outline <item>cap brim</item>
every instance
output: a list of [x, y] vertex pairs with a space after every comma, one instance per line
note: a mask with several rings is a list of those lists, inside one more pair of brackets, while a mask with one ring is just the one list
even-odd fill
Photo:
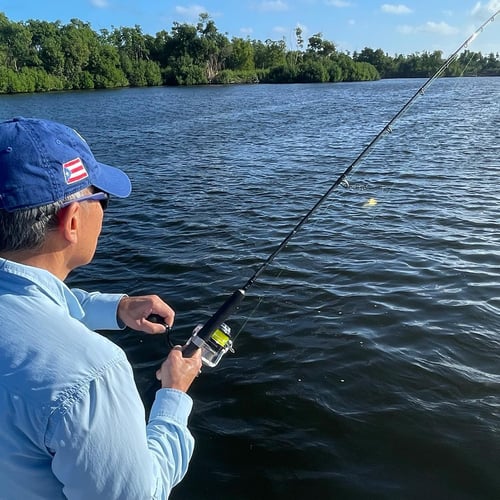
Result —
[[98, 163], [99, 167], [99, 171], [94, 173], [92, 180], [92, 184], [99, 189], [111, 195], [122, 198], [128, 197], [131, 192], [131, 182], [129, 178], [122, 170], [102, 163]]

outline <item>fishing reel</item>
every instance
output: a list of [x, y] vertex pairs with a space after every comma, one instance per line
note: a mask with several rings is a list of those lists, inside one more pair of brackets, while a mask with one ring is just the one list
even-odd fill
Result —
[[191, 357], [196, 349], [201, 349], [203, 364], [210, 367], [216, 366], [224, 355], [229, 351], [234, 352], [231, 337], [231, 329], [225, 322], [231, 313], [236, 310], [243, 299], [245, 295], [245, 288], [235, 290], [235, 291], [211, 317], [205, 324], [197, 326], [193, 331], [192, 335], [183, 348], [183, 357]]
[[[201, 324], [197, 325], [193, 331], [191, 336], [186, 343], [183, 349], [184, 357], [191, 355], [197, 348], [201, 349], [201, 354], [203, 365], [210, 367], [215, 367], [224, 355], [229, 351], [234, 353], [233, 344], [231, 337], [231, 328], [225, 323], [221, 323], [210, 333], [208, 337], [203, 338], [198, 335], [205, 325]], [[153, 314], [148, 317], [148, 320], [154, 323], [158, 323], [166, 326], [162, 318], [158, 315]], [[170, 329], [167, 329], [166, 332], [168, 336]]]
[[[224, 322], [231, 313], [236, 310], [243, 299], [245, 295], [245, 288], [235, 290], [232, 294], [206, 323], [197, 325], [193, 331], [191, 336], [183, 347], [183, 357], [191, 357], [197, 349], [201, 349], [202, 361], [205, 366], [211, 367], [215, 367], [224, 355], [229, 351], [234, 352], [230, 327]], [[165, 324], [163, 318], [156, 314], [152, 314], [147, 318], [150, 322]]]
[[200, 324], [195, 327], [191, 336], [186, 343], [185, 349], [189, 349], [188, 345], [195, 346], [201, 350], [202, 363], [206, 366], [211, 367], [215, 367], [224, 355], [229, 351], [234, 353], [233, 344], [231, 338], [231, 329], [226, 323], [222, 323], [206, 338], [201, 338], [198, 334], [202, 329], [204, 325]]

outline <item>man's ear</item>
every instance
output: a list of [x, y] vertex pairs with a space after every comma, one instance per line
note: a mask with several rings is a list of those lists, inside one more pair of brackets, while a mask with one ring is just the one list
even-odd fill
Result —
[[58, 230], [60, 234], [68, 243], [72, 244], [78, 242], [78, 232], [80, 225], [81, 208], [79, 203], [75, 202], [65, 207], [58, 212]]

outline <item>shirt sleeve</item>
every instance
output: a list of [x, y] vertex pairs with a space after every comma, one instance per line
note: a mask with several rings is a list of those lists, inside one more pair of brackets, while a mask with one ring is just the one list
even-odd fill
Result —
[[130, 366], [126, 360], [120, 360], [71, 396], [52, 416], [47, 442], [49, 450], [53, 454], [52, 471], [62, 484], [65, 496], [71, 500], [100, 500], [121, 499], [126, 500], [167, 499], [172, 489], [185, 476], [194, 446], [194, 440], [187, 427], [187, 420], [192, 407], [192, 400], [187, 394], [171, 389], [158, 390], [151, 412], [149, 422], [146, 426], [144, 408], [137, 391]]
[[110, 294], [98, 292], [87, 292], [81, 289], [75, 288], [71, 290], [79, 302], [83, 309], [85, 314], [81, 321], [91, 330], [117, 330], [125, 327], [118, 322], [117, 311], [120, 300], [127, 295], [123, 294]]

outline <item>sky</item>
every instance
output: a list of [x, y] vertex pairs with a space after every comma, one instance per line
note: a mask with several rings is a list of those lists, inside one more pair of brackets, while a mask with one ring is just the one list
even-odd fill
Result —
[[[93, 30], [140, 26], [143, 33], [154, 35], [161, 30], [171, 31], [174, 22], [196, 24], [200, 13], [208, 13], [219, 31], [230, 38], [237, 37], [254, 40], [285, 40], [289, 49], [297, 49], [295, 30], [300, 26], [305, 42], [312, 35], [320, 33], [324, 39], [333, 42], [339, 51], [351, 54], [364, 48], [379, 49], [390, 55], [442, 51], [444, 56], [450, 55], [487, 19], [500, 9], [500, 0], [404, 0], [393, 3], [375, 0], [168, 0], [0, 0], [0, 9], [10, 21], [26, 21], [30, 19], [56, 21], [67, 24], [73, 17], [89, 24]], [[487, 54], [500, 52], [500, 14], [469, 46], [471, 51]]]

